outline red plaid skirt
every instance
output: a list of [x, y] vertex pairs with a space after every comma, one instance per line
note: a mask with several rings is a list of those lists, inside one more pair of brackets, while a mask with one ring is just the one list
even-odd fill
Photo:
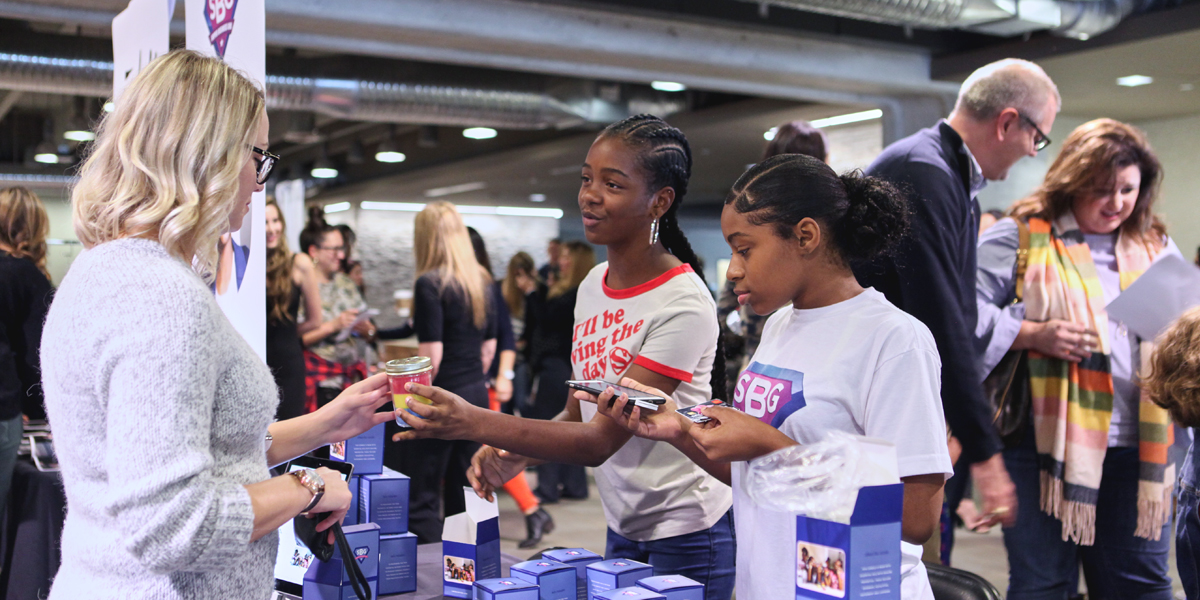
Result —
[[306, 349], [304, 353], [306, 368], [306, 412], [314, 412], [317, 408], [317, 392], [318, 382], [334, 377], [341, 376], [344, 382], [343, 389], [356, 382], [365, 379], [367, 375], [366, 363], [362, 361], [349, 365], [345, 365], [329, 361]]

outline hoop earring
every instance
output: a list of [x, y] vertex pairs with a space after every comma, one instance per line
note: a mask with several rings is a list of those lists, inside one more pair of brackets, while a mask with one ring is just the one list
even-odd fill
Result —
[[655, 219], [651, 224], [650, 241], [650, 245], [658, 244], [659, 238], [659, 220]]

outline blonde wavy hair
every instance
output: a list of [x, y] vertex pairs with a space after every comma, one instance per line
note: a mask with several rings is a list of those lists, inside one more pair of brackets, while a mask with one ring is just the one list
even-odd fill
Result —
[[489, 293], [487, 287], [491, 282], [491, 277], [478, 262], [466, 228], [459, 213], [453, 204], [445, 201], [437, 201], [428, 204], [415, 218], [414, 229], [414, 239], [418, 277], [432, 271], [436, 272], [439, 278], [439, 292], [449, 287], [462, 292], [470, 305], [475, 327], [482, 330], [486, 324]]
[[1194, 308], [1186, 312], [1156, 339], [1156, 348], [1148, 361], [1147, 368], [1143, 371], [1140, 384], [1148, 399], [1169, 412], [1173, 420], [1185, 427], [1200, 427], [1200, 308]]
[[292, 273], [295, 257], [289, 246], [287, 239], [287, 224], [283, 214], [275, 199], [271, 198], [267, 200], [265, 207], [273, 207], [276, 211], [282, 227], [276, 248], [267, 250], [266, 284], [267, 282], [268, 317], [282, 324], [291, 321], [291, 316], [287, 311], [294, 285]]
[[250, 80], [219, 59], [186, 50], [175, 50], [153, 61], [137, 75], [124, 92], [115, 111], [107, 115], [97, 127], [97, 137], [80, 170], [80, 179], [72, 191], [73, 224], [78, 238], [88, 248], [122, 237], [143, 237], [157, 240], [170, 254], [188, 262], [207, 283], [212, 281], [216, 267], [218, 237], [229, 230], [229, 217], [239, 189], [239, 174], [249, 158], [265, 104], [261, 91]]
[[572, 241], [564, 243], [562, 251], [567, 253], [571, 260], [571, 271], [560, 273], [558, 281], [548, 290], [548, 298], [556, 298], [578, 287], [595, 266], [595, 255], [592, 247], [581, 241]]
[[44, 206], [40, 198], [29, 189], [22, 187], [12, 187], [0, 190], [0, 249], [13, 257], [27, 259], [33, 262], [46, 277], [51, 279], [46, 267], [46, 240], [49, 230], [49, 220]]

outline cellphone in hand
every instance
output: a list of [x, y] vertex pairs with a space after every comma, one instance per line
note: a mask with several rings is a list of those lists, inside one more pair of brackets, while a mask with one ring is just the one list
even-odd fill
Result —
[[666, 398], [637, 390], [633, 388], [600, 380], [569, 380], [565, 383], [572, 389], [584, 391], [597, 397], [611, 387], [616, 394], [611, 402], [615, 402], [616, 397], [623, 393], [627, 395], [631, 403], [626, 406], [625, 412], [631, 412], [634, 405], [650, 410], [658, 410], [658, 407], [666, 402]]

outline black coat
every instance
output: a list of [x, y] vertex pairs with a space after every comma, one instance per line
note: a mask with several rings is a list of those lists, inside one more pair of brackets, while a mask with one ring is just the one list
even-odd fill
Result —
[[920, 320], [930, 329], [939, 350], [942, 366], [942, 399], [946, 422], [963, 447], [963, 458], [972, 463], [983, 461], [1002, 449], [981, 384], [983, 373], [974, 339], [977, 316], [975, 292], [979, 205], [970, 195], [970, 157], [965, 153], [961, 137], [945, 121], [889, 145], [868, 168], [866, 173], [896, 183], [908, 194], [912, 216], [912, 232], [894, 256], [854, 269], [860, 283], [880, 291], [896, 306]]
[[33, 418], [44, 418], [43, 395], [40, 384], [39, 357], [42, 329], [53, 295], [52, 285], [31, 260], [12, 257], [0, 250], [0, 419], [11, 419], [24, 413]]

